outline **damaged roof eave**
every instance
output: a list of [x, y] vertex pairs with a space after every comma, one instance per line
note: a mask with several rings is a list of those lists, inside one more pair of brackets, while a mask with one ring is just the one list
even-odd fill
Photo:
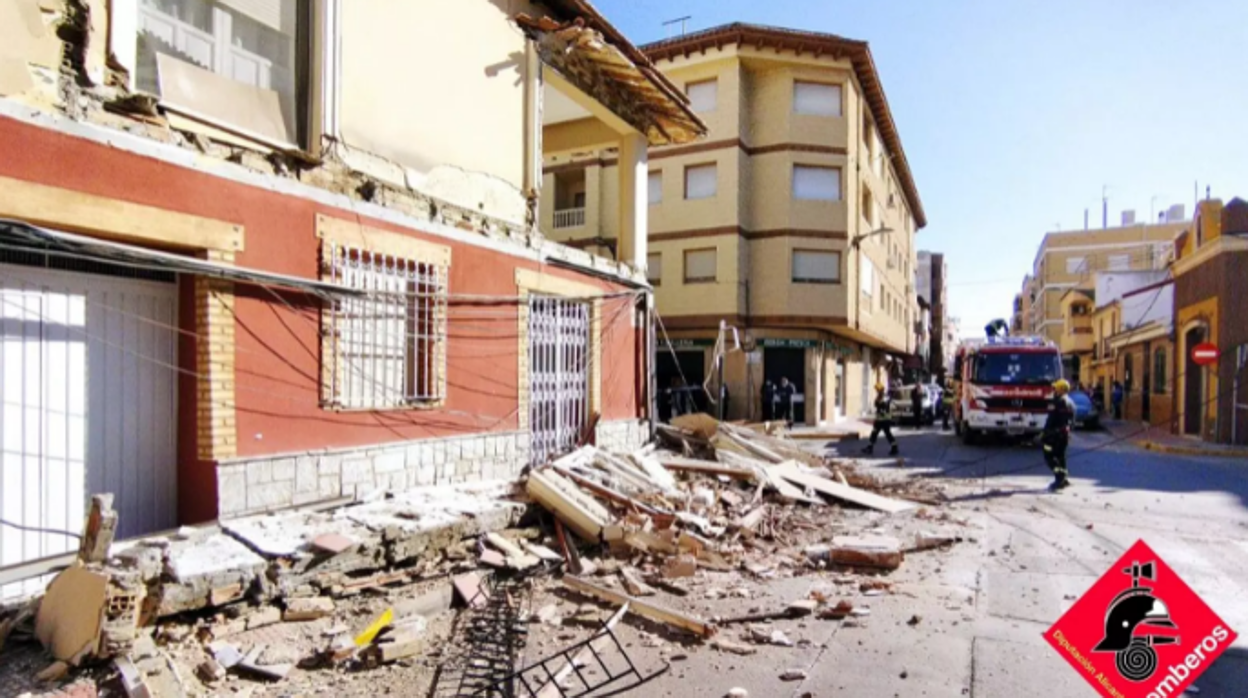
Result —
[[549, 19], [535, 20], [521, 14], [516, 20], [534, 42], [544, 65], [556, 72], [561, 78], [646, 137], [650, 145], [655, 146], [689, 143], [706, 135], [708, 128], [692, 111], [686, 99], [665, 80], [657, 80], [653, 69], [647, 70], [630, 59], [623, 50], [604, 39], [601, 33], [577, 23], [560, 25]]

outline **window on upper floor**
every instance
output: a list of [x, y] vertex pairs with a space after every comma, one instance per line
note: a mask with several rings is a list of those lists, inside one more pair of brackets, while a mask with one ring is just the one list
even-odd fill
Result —
[[869, 228], [868, 233], [875, 229], [876, 223], [874, 198], [868, 188], [863, 187], [861, 201], [861, 215], [863, 219], [867, 224]]
[[1068, 257], [1065, 262], [1065, 267], [1067, 275], [1082, 275], [1087, 271], [1086, 264], [1086, 259], [1083, 257]]
[[792, 192], [794, 198], [800, 200], [836, 201], [841, 199], [841, 172], [840, 168], [803, 165], [795, 165], [793, 169]]
[[662, 203], [662, 175], [661, 171], [650, 171], [647, 179], [648, 191], [648, 204], [655, 205]]
[[1165, 348], [1157, 348], [1154, 352], [1154, 362], [1152, 379], [1152, 389], [1154, 394], [1163, 395], [1167, 393], [1167, 353]]
[[842, 86], [833, 84], [797, 81], [794, 84], [793, 111], [798, 114], [820, 116], [834, 116], [838, 117], [842, 115]]
[[688, 250], [684, 251], [684, 283], [707, 283], [717, 281], [717, 248], [706, 248], [704, 249]]
[[792, 281], [796, 283], [824, 283], [835, 284], [841, 282], [841, 253], [837, 251], [795, 249], [792, 253]]
[[1108, 271], [1128, 271], [1130, 267], [1131, 254], [1115, 254], [1108, 256], [1107, 267]]
[[718, 80], [712, 79], [686, 84], [686, 93], [690, 101], [690, 105], [694, 112], [699, 113], [713, 112], [716, 108]]
[[312, 0], [138, 0], [136, 87], [159, 96], [163, 107], [189, 117], [223, 125], [247, 135], [277, 144], [307, 145], [307, 84], [310, 51], [306, 37], [310, 36]]
[[[860, 287], [860, 292], [869, 299], [873, 295], [874, 283], [874, 266], [869, 259], [863, 258], [861, 264]], [[870, 310], [870, 304], [867, 304], [867, 310]]]
[[654, 286], [660, 285], [662, 277], [662, 253], [652, 252], [647, 254], [647, 280]]
[[685, 167], [685, 199], [691, 200], [695, 199], [714, 198], [717, 194], [717, 166], [713, 164], [689, 166]]

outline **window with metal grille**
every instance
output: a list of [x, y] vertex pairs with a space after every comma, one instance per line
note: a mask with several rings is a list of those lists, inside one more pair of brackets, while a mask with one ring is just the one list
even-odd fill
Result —
[[361, 296], [342, 296], [331, 301], [325, 314], [329, 368], [324, 399], [330, 407], [346, 409], [384, 409], [428, 405], [442, 400], [445, 391], [444, 370], [446, 334], [447, 267], [334, 244], [330, 246], [329, 272], [332, 282], [366, 293]]

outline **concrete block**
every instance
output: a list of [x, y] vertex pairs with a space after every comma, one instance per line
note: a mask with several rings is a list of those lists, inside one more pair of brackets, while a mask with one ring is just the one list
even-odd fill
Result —
[[223, 468], [218, 468], [218, 510], [220, 516], [227, 516], [245, 511], [247, 507], [247, 477], [245, 471], [240, 468], [232, 468], [227, 471]]
[[311, 456], [300, 456], [296, 461], [296, 493], [318, 492], [318, 464], [316, 459]]
[[341, 473], [342, 459], [341, 455], [332, 455], [328, 454], [320, 457], [318, 461], [318, 472], [320, 476], [331, 475], [337, 476]]
[[271, 465], [271, 475], [274, 481], [294, 480], [296, 476], [296, 462], [294, 458], [284, 458], [273, 461]]
[[318, 494], [325, 499], [339, 498], [342, 494], [341, 480], [338, 476], [323, 476], [319, 477]]
[[432, 485], [436, 477], [436, 466], [430, 463], [417, 468], [414, 473], [414, 479], [411, 480], [415, 486], [425, 486]]
[[342, 483], [345, 489], [345, 487], [365, 482], [372, 482], [374, 477], [373, 464], [369, 459], [357, 458], [355, 459], [345, 460], [342, 465]]
[[315, 489], [310, 492], [302, 492], [296, 491], [293, 500], [293, 506], [300, 506], [317, 502], [326, 499]]
[[433, 464], [439, 466], [445, 463], [447, 459], [447, 447], [445, 442], [439, 441], [433, 444]]
[[269, 461], [254, 461], [246, 465], [247, 477], [247, 485], [270, 483], [272, 480], [272, 463]]
[[410, 472], [421, 463], [423, 454], [423, 444], [419, 443], [413, 443], [406, 446], [405, 451], [405, 466]]
[[381, 453], [374, 458], [373, 463], [374, 473], [379, 476], [385, 474], [400, 473], [404, 470], [405, 464], [405, 455], [403, 450], [396, 449]]
[[252, 511], [270, 510], [290, 506], [294, 504], [295, 484], [293, 480], [273, 482], [249, 486], [247, 494], [247, 510]]

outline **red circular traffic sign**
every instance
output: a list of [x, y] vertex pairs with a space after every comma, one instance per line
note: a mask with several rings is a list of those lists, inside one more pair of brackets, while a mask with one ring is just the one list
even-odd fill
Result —
[[1195, 363], [1202, 366], [1216, 363], [1220, 357], [1220, 352], [1217, 346], [1211, 343], [1203, 343], [1196, 346], [1192, 349], [1192, 358]]

